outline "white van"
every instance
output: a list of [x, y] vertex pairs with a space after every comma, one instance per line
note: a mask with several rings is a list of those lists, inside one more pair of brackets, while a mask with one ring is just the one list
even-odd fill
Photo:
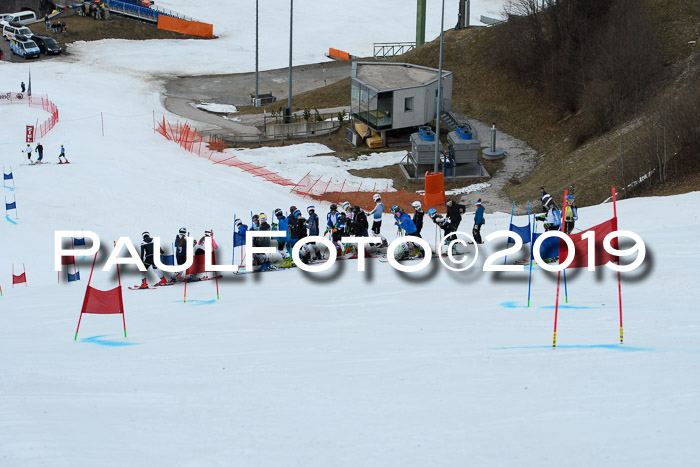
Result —
[[9, 41], [13, 39], [18, 35], [31, 36], [33, 33], [29, 28], [25, 27], [18, 27], [7, 25], [2, 28], [2, 35], [5, 40]]
[[15, 21], [21, 23], [22, 25], [34, 22], [37, 20], [36, 14], [32, 11], [24, 11], [5, 15], [6, 21], [10, 22]]

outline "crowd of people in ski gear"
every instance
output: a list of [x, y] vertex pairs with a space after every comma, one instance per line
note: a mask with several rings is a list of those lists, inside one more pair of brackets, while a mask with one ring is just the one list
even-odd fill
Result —
[[[339, 206], [332, 203], [323, 225], [314, 205], [306, 207], [306, 218], [300, 209], [292, 205], [287, 216], [279, 207], [273, 211], [274, 219], [270, 223], [265, 213], [251, 214], [250, 226], [237, 218], [233, 230], [243, 239], [248, 231], [285, 231], [286, 235], [275, 239], [280, 267], [292, 267], [291, 250], [298, 241], [308, 236], [327, 236], [334, 245], [339, 256], [356, 257], [357, 253], [353, 245], [344, 245], [340, 239], [344, 237], [378, 237], [381, 241], [371, 247], [375, 253], [387, 252], [388, 240], [382, 233], [382, 214], [386, 211], [380, 193], [373, 196], [375, 207], [366, 213], [358, 206], [346, 201]], [[398, 235], [421, 237], [425, 214], [420, 201], [413, 201], [410, 205], [412, 210], [410, 214], [397, 205], [390, 207]], [[466, 210], [464, 206], [448, 198], [446, 205], [446, 215], [439, 214], [435, 208], [427, 211], [428, 216], [439, 229], [446, 235], [456, 231]], [[154, 263], [153, 239], [149, 232], [143, 232], [141, 247], [141, 258], [147, 270], [152, 269], [159, 279], [158, 286], [186, 280], [190, 281], [197, 280], [196, 274], [185, 278], [185, 271], [175, 273], [169, 281]], [[173, 255], [176, 266], [185, 264], [188, 231], [183, 227], [179, 231], [173, 243]], [[322, 250], [312, 241], [300, 247], [299, 256], [304, 263], [323, 260]], [[397, 261], [413, 257], [420, 258], [426, 254], [419, 245], [407, 242], [397, 249]], [[475, 240], [482, 244], [479, 232], [484, 222], [484, 208], [480, 198], [476, 204], [474, 223]], [[263, 253], [253, 253], [253, 264], [263, 271], [270, 267], [273, 258]], [[205, 238], [213, 235], [208, 230], [201, 239], [194, 244], [194, 256], [203, 255]], [[274, 245], [270, 237], [255, 237], [253, 247], [269, 247]], [[147, 288], [146, 271], [139, 288]], [[212, 244], [215, 251], [218, 247], [212, 236]], [[373, 222], [369, 225], [370, 215]]]
[[[284, 231], [285, 235], [274, 239], [278, 254], [253, 253], [253, 265], [261, 271], [269, 269], [273, 260], [282, 268], [293, 266], [291, 250], [298, 241], [308, 236], [327, 236], [335, 247], [338, 255], [350, 258], [358, 256], [354, 245], [343, 245], [342, 237], [378, 237], [381, 241], [367, 249], [369, 254], [385, 252], [389, 242], [382, 233], [382, 215], [386, 211], [379, 193], [373, 196], [375, 207], [366, 213], [358, 206], [346, 201], [341, 204], [331, 204], [323, 225], [314, 205], [306, 207], [306, 216], [294, 205], [290, 206], [288, 215], [279, 207], [272, 212], [274, 217], [270, 223], [265, 213], [251, 214], [250, 226], [239, 219], [235, 219], [234, 232], [244, 240], [248, 231]], [[546, 231], [560, 229], [563, 218], [565, 233], [570, 234], [579, 215], [572, 195], [568, 195], [563, 213], [542, 186], [540, 197], [543, 213], [536, 216], [536, 220], [543, 221]], [[410, 214], [397, 204], [388, 209], [393, 215], [398, 236], [411, 236], [421, 238], [425, 214], [420, 201], [413, 201], [410, 205], [412, 210]], [[428, 218], [441, 230], [446, 245], [452, 240], [448, 236], [458, 230], [467, 207], [451, 199], [446, 199], [446, 214], [440, 214], [433, 208], [427, 211]], [[144, 232], [141, 247], [141, 258], [147, 270], [152, 269], [159, 279], [155, 286], [168, 285], [175, 282], [198, 280], [196, 273], [185, 278], [185, 271], [175, 273], [169, 281], [154, 263], [153, 241], [149, 232]], [[183, 227], [179, 231], [173, 244], [175, 265], [184, 265], [186, 261], [188, 231]], [[475, 243], [482, 244], [481, 230], [485, 222], [485, 208], [480, 197], [475, 204], [472, 233]], [[302, 245], [299, 252], [300, 259], [306, 264], [324, 260], [323, 252], [315, 242], [309, 242]], [[396, 260], [425, 257], [426, 252], [417, 244], [406, 242], [397, 249]], [[205, 255], [205, 239], [211, 236], [213, 249], [218, 249], [212, 231], [206, 231], [199, 241], [193, 242], [194, 256]], [[255, 237], [252, 245], [256, 247], [274, 247], [272, 237]], [[139, 288], [148, 288], [145, 271]], [[372, 226], [368, 224], [372, 217]]]

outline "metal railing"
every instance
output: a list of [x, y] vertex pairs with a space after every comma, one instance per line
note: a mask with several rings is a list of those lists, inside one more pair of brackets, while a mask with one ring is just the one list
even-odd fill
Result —
[[415, 48], [416, 46], [416, 42], [397, 42], [393, 43], [373, 43], [373, 55], [375, 59], [386, 59], [401, 55]]
[[197, 20], [178, 13], [171, 10], [164, 9], [154, 6], [150, 7], [146, 7], [132, 3], [116, 0], [105, 0], [104, 2], [110, 11], [119, 14], [136, 18], [140, 20], [152, 22], [157, 22], [160, 15], [170, 16], [188, 21], [192, 21], [196, 22]]

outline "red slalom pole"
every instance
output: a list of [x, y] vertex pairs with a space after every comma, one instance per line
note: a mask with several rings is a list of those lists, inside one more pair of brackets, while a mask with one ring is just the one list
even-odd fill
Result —
[[[618, 281], [619, 308], [620, 324], [620, 343], [623, 343], [623, 327], [622, 310], [621, 287], [621, 275], [619, 270], [617, 271]], [[615, 187], [612, 187], [613, 204], [615, 221], [617, 225], [616, 197]], [[617, 263], [619, 267], [620, 262], [618, 255]]]
[[74, 340], [77, 340], [77, 337], [82, 317], [83, 311], [85, 308], [87, 297], [89, 293], [90, 284], [98, 252], [96, 252], [95, 255], [92, 266], [86, 290], [86, 294], [81, 311], [75, 335]]
[[[184, 274], [184, 290], [183, 303], [186, 303], [186, 297], [187, 279], [187, 269], [185, 269]], [[189, 231], [187, 234], [187, 237], [189, 237]], [[189, 243], [189, 240], [188, 241]], [[187, 246], [186, 247], [187, 249]]]
[[[558, 271], [557, 284], [556, 296], [555, 309], [554, 330], [553, 335], [553, 348], [557, 347], [556, 346], [557, 322], [558, 322], [558, 309], [560, 289], [560, 283], [561, 271], [562, 270]], [[568, 190], [565, 190], [564, 194], [563, 205], [563, 210], [565, 210], [567, 196], [568, 194]], [[564, 230], [564, 216], [562, 216], [562, 220], [560, 228], [563, 233]], [[561, 248], [560, 253], [559, 259], [561, 265]], [[572, 254], [568, 252], [568, 248], [566, 253]]]
[[[215, 276], [216, 288], [217, 300], [219, 300], [219, 291], [218, 276], [218, 272], [214, 271]], [[212, 246], [212, 264], [215, 264], [215, 256], [213, 248], [213, 244]], [[214, 241], [214, 239], [213, 235], [214, 235], [213, 229], [211, 229], [212, 241], [212, 245]]]
[[[122, 313], [123, 321], [124, 335], [126, 339], [127, 337], [127, 333], [125, 323], [125, 312], [123, 302], [123, 297], [121, 287], [120, 273], [119, 269], [119, 265], [117, 264], [118, 285], [120, 290], [120, 308]], [[114, 242], [114, 246], [116, 246], [116, 242]]]

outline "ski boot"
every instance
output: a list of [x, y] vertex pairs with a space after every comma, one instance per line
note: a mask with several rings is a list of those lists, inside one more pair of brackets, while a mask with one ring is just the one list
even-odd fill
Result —
[[164, 275], [156, 285], [155, 283], [155, 286], [159, 286], [168, 285], [168, 282]]
[[147, 283], [147, 279], [143, 278], [142, 281], [142, 283], [138, 286], [135, 288], [141, 289], [145, 289], [149, 288]]

